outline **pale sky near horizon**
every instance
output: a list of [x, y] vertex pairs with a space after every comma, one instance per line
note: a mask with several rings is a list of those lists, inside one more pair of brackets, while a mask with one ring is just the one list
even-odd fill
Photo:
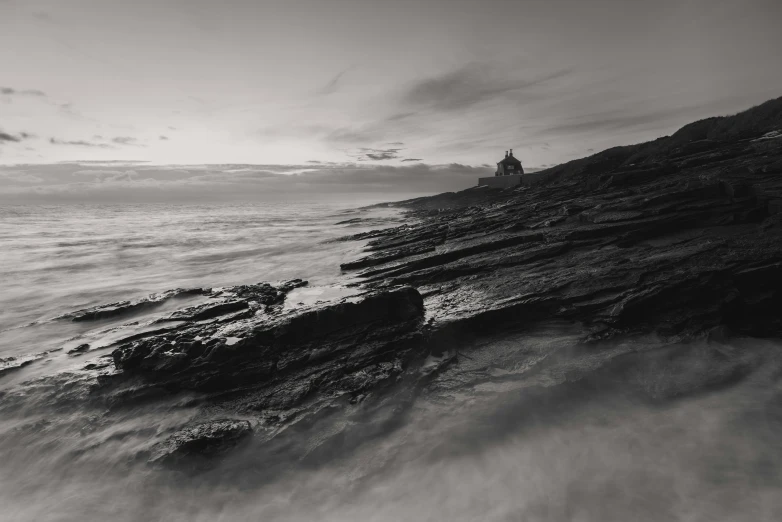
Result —
[[708, 116], [734, 113], [782, 94], [782, 30], [782, 3], [778, 0], [469, 0], [0, 0], [0, 165], [131, 160], [158, 164], [210, 164], [317, 165], [323, 163], [408, 168], [415, 164], [475, 166], [494, 163], [510, 147], [529, 169], [555, 164], [616, 145], [638, 142], [669, 134], [685, 123]]

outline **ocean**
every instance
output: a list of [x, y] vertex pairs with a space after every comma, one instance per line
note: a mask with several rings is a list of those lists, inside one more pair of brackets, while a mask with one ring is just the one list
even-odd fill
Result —
[[106, 205], [14, 206], [0, 207], [0, 271], [4, 289], [0, 296], [0, 357], [18, 356], [59, 347], [63, 341], [83, 333], [89, 327], [52, 321], [56, 317], [82, 308], [137, 298], [176, 288], [215, 287], [299, 278], [308, 280], [312, 286], [341, 284], [348, 279], [340, 273], [339, 264], [357, 255], [362, 245], [354, 242], [334, 242], [337, 238], [398, 223], [399, 211], [390, 207], [356, 211], [351, 204], [272, 203], [227, 205]]
[[[176, 288], [209, 287], [303, 278], [315, 289], [340, 288], [355, 276], [340, 273], [339, 263], [358, 257], [364, 243], [335, 241], [340, 237], [400, 223], [403, 218], [396, 208], [354, 209], [351, 204], [277, 204], [255, 205], [8, 206], [0, 209], [0, 360], [50, 352], [29, 365], [0, 376], [0, 521], [441, 521], [725, 521], [782, 520], [782, 446], [778, 442], [782, 424], [782, 358], [778, 342], [741, 338], [722, 345], [698, 343], [673, 349], [652, 336], [624, 339], [602, 346], [580, 347], [578, 325], [553, 323], [481, 340], [412, 400], [393, 398], [370, 402], [360, 418], [336, 412], [311, 425], [293, 429], [271, 443], [251, 442], [203, 473], [154, 469], [141, 457], [151, 442], [195, 416], [196, 408], [185, 395], [117, 408], [84, 400], [94, 375], [85, 370], [94, 356], [106, 355], [109, 349], [71, 358], [64, 348], [106, 337], [127, 318], [81, 323], [56, 318], [85, 307], [138, 298]], [[752, 367], [741, 382], [708, 387], [711, 376]], [[652, 354], [617, 374], [605, 369], [611, 360], [636, 354]]]

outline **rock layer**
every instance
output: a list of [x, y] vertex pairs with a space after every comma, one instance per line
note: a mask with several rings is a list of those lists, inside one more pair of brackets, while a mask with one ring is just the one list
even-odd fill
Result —
[[[118, 347], [112, 354], [117, 370], [139, 373], [167, 388], [219, 392], [248, 387], [258, 389], [286, 380], [295, 380], [301, 371], [307, 374], [307, 387], [332, 387], [352, 371], [363, 370], [380, 362], [400, 363], [400, 353], [412, 347], [410, 333], [416, 331], [423, 317], [423, 302], [417, 291], [409, 286], [392, 289], [366, 293], [331, 304], [303, 308], [286, 313], [258, 310], [252, 314], [230, 315], [231, 309], [222, 309], [222, 316], [207, 322], [191, 319], [173, 333], [166, 335], [155, 335]], [[325, 367], [315, 380], [309, 375], [318, 367]], [[236, 303], [244, 303], [243, 309], [250, 310], [250, 304], [238, 298]]]
[[[501, 190], [480, 188], [398, 203], [408, 210], [408, 224], [347, 237], [343, 241], [366, 241], [365, 255], [341, 266], [359, 277], [360, 292], [350, 297], [309, 306], [285, 307], [287, 293], [307, 283], [300, 280], [196, 291], [206, 301], [159, 318], [155, 328], [126, 337], [111, 355], [116, 371], [102, 373], [93, 395], [115, 406], [184, 391], [207, 403], [206, 414], [255, 419], [267, 438], [292, 424], [329, 414], [333, 407], [359, 404], [383, 388], [408, 378], [409, 388], [432, 377], [480, 335], [501, 335], [547, 321], [581, 325], [584, 341], [596, 341], [629, 334], [654, 333], [672, 342], [733, 332], [768, 337], [782, 335], [782, 138], [782, 98], [734, 117], [711, 119], [689, 125], [672, 136], [649, 143], [613, 149], [550, 169], [535, 186]], [[247, 420], [201, 421], [167, 438], [153, 453], [152, 462], [177, 462], [194, 454], [216, 455], [253, 432]], [[76, 320], [98, 319], [152, 306], [183, 291], [174, 291], [158, 296], [79, 311], [67, 317]], [[743, 363], [720, 372], [706, 371], [695, 387], [717, 386], [745, 375], [752, 365]], [[690, 393], [684, 379], [662, 397]], [[20, 367], [25, 361], [0, 361], [5, 369]], [[707, 357], [722, 360], [718, 349]]]
[[414, 285], [422, 293], [433, 330], [483, 331], [524, 326], [541, 319], [561, 318], [586, 324], [591, 339], [601, 339], [625, 333], [654, 331], [670, 339], [691, 339], [721, 325], [752, 336], [782, 335], [782, 319], [777, 312], [782, 301], [782, 139], [768, 127], [782, 124], [781, 98], [737, 116], [686, 127], [672, 137], [634, 146], [617, 148], [546, 171], [543, 181], [535, 186], [501, 190], [482, 187], [457, 193], [406, 201], [397, 205], [408, 208], [411, 224], [350, 238], [368, 240], [366, 257], [343, 265], [343, 269], [363, 268], [359, 273], [370, 287], [378, 289], [401, 284]]
[[[187, 467], [191, 467], [197, 463], [205, 466], [209, 464], [207, 459], [218, 456], [233, 448], [243, 440], [252, 435], [252, 428], [250, 422], [245, 420], [215, 420], [188, 427], [174, 433], [154, 448], [149, 459], [150, 463], [176, 467], [183, 464]], [[199, 461], [193, 462], [192, 457], [197, 457]]]

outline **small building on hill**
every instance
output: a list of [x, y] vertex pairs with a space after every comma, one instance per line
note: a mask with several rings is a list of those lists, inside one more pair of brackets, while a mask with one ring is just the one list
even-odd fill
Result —
[[495, 172], [495, 176], [520, 175], [524, 173], [521, 162], [513, 156], [513, 151], [511, 148], [510, 151], [506, 151], [504, 159], [497, 163], [497, 171]]
[[539, 181], [545, 176], [545, 172], [536, 172], [529, 174], [525, 174], [520, 160], [513, 156], [513, 152], [511, 148], [510, 151], [506, 151], [505, 156], [502, 160], [497, 163], [497, 169], [492, 177], [481, 177], [478, 181], [478, 186], [484, 186], [492, 188], [499, 188], [503, 189], [520, 185], [530, 185]]

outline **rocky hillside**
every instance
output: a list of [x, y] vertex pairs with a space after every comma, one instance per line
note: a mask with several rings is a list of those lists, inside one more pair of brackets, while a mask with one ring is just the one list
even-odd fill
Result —
[[584, 324], [588, 340], [632, 332], [656, 332], [670, 339], [690, 339], [720, 327], [751, 335], [766, 336], [782, 334], [782, 208], [782, 97], [734, 116], [709, 119], [687, 125], [672, 136], [637, 145], [615, 148], [547, 170], [546, 179], [535, 186], [501, 190], [482, 187], [399, 203], [410, 210], [410, 224], [353, 238], [370, 240], [365, 257], [342, 266], [346, 270], [357, 270], [373, 289], [412, 284], [424, 295], [427, 314], [434, 328], [470, 332], [524, 326], [542, 319], [559, 318]]

